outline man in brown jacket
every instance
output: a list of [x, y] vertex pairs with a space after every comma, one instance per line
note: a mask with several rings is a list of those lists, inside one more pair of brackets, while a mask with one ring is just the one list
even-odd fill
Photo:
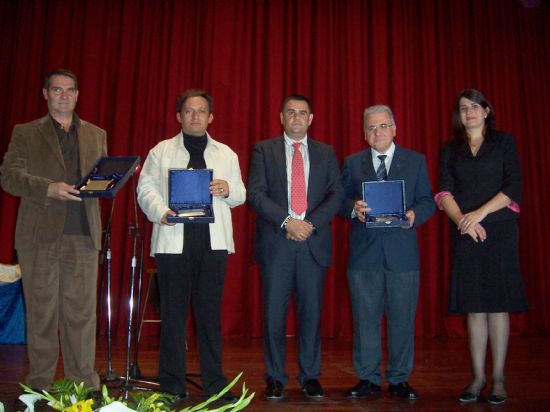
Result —
[[48, 389], [54, 380], [61, 343], [65, 376], [99, 390], [99, 378], [94, 369], [95, 351], [96, 301], [98, 251], [101, 244], [101, 225], [98, 199], [81, 199], [74, 186], [107, 151], [105, 131], [80, 119], [74, 111], [79, 92], [76, 76], [72, 72], [58, 69], [46, 76], [42, 92], [48, 105], [49, 115], [14, 127], [11, 141], [0, 169], [0, 181], [4, 191], [21, 198], [18, 214], [15, 237], [15, 246], [21, 268], [26, 310], [29, 370], [25, 383], [36, 389]]

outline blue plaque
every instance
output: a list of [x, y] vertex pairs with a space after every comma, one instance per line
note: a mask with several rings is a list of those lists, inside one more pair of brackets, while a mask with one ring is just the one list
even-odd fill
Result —
[[116, 194], [133, 174], [139, 165], [140, 161], [140, 156], [106, 156], [99, 159], [95, 164], [92, 169], [75, 187], [80, 192], [79, 196], [82, 198], [96, 197], [105, 198], [114, 198]]
[[214, 223], [215, 219], [212, 205], [213, 197], [210, 191], [210, 184], [213, 178], [213, 169], [169, 169], [169, 178], [168, 182], [169, 196], [169, 206], [177, 215], [167, 217], [168, 222], [175, 223]]
[[409, 222], [405, 214], [405, 183], [402, 179], [392, 181], [375, 181], [362, 183], [363, 191], [363, 199], [371, 210], [365, 214], [367, 227], [377, 228], [384, 227], [409, 227]]

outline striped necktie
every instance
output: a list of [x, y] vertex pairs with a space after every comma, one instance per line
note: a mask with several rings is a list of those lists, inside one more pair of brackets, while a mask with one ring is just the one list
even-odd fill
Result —
[[377, 157], [379, 158], [381, 162], [379, 166], [376, 171], [377, 178], [380, 182], [387, 179], [387, 171], [385, 163], [385, 158], [386, 160], [387, 155], [378, 155]]

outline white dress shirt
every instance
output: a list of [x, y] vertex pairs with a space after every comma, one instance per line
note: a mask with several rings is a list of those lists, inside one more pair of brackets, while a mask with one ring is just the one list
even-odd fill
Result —
[[299, 215], [294, 212], [291, 208], [291, 190], [292, 168], [292, 160], [294, 153], [293, 143], [301, 143], [300, 150], [302, 155], [304, 168], [304, 174], [306, 186], [306, 194], [307, 192], [310, 166], [307, 139], [307, 134], [302, 140], [293, 140], [284, 133], [284, 134], [287, 176], [287, 190], [289, 202], [288, 203], [288, 213], [292, 218], [304, 220], [306, 213], [306, 211]]

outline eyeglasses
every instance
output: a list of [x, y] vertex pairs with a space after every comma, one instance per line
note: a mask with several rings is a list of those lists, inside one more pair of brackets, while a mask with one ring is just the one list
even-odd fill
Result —
[[377, 130], [385, 130], [389, 128], [393, 127], [393, 124], [389, 124], [383, 123], [382, 124], [376, 125], [371, 125], [366, 127], [366, 130], [369, 132], [373, 132]]
[[78, 90], [75, 88], [69, 88], [65, 89], [61, 87], [54, 86], [49, 89], [55, 96], [59, 96], [63, 94], [64, 93], [70, 96], [75, 96]]
[[459, 111], [462, 113], [467, 113], [471, 110], [472, 111], [478, 111], [482, 109], [482, 107], [480, 104], [476, 103], [472, 103], [470, 106], [466, 105], [462, 105], [459, 107]]

